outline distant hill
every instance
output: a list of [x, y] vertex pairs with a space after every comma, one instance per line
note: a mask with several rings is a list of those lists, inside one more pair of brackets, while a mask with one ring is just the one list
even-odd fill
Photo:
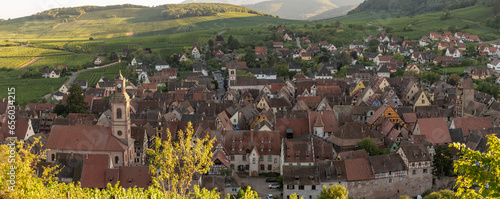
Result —
[[123, 37], [144, 36], [166, 34], [191, 31], [237, 27], [292, 24], [298, 22], [278, 18], [268, 14], [240, 6], [225, 4], [216, 4], [203, 3], [199, 4], [173, 4], [151, 7], [131, 5], [101, 6], [85, 6], [81, 7], [52, 9], [30, 16], [10, 20], [0, 21], [0, 38], [13, 39], [78, 39]]
[[345, 8], [339, 9], [338, 8], [351, 5], [359, 4], [365, 0], [311, 0], [307, 1], [301, 0], [269, 0], [271, 1], [266, 1], [252, 5], [246, 5], [244, 6], [258, 11], [280, 16], [281, 18], [305, 20], [306, 19], [323, 19], [325, 18], [314, 17], [326, 12], [328, 12], [331, 14], [325, 14], [325, 17], [328, 18], [328, 16], [340, 16], [341, 14], [337, 15], [335, 12], [345, 13]]
[[356, 8], [359, 4], [355, 4], [357, 5], [350, 5], [344, 6], [326, 11], [320, 14], [307, 18], [309, 20], [317, 20], [328, 19], [332, 18], [346, 15], [348, 12]]
[[424, 14], [429, 12], [433, 12], [447, 10], [451, 10], [468, 7], [476, 5], [482, 5], [491, 6], [494, 1], [499, 2], [496, 0], [367, 0], [362, 3], [355, 9], [349, 12], [348, 14], [353, 14], [365, 11], [378, 11], [397, 12], [403, 15], [411, 15]]
[[268, 0], [186, 0], [182, 2], [181, 3], [181, 4], [194, 3], [222, 3], [238, 5], [248, 5], [255, 4]]

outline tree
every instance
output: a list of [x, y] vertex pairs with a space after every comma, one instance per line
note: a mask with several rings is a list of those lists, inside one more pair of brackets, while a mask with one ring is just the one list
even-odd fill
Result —
[[452, 74], [451, 74], [448, 80], [448, 83], [454, 86], [457, 85], [458, 81], [459, 82], [461, 78], [458, 74], [454, 73]]
[[418, 75], [417, 76], [424, 82], [428, 82], [426, 83], [432, 84], [440, 80], [441, 76], [438, 73], [430, 71], [426, 71], [426, 72], [421, 73]]
[[119, 59], [119, 58], [116, 52], [110, 52], [109, 55], [109, 60], [111, 61], [115, 61]]
[[393, 28], [391, 27], [386, 27], [385, 32], [387, 33], [391, 33], [393, 30]]
[[224, 41], [224, 39], [221, 35], [217, 35], [215, 41]]
[[385, 153], [381, 150], [379, 148], [373, 139], [372, 139], [368, 137], [363, 139], [356, 145], [358, 145], [357, 150], [365, 149], [364, 150], [370, 155], [368, 156], [380, 155]]
[[192, 178], [195, 173], [199, 173], [202, 174], [208, 172], [209, 168], [214, 163], [211, 161], [214, 138], [210, 138], [208, 134], [195, 140], [193, 137], [194, 131], [191, 123], [189, 122], [186, 131], [180, 130], [177, 133], [177, 137], [178, 141], [173, 141], [171, 132], [168, 129], [165, 142], [161, 138], [157, 138], [153, 149], [148, 149], [148, 153], [151, 157], [150, 171], [156, 173], [156, 171], [161, 171], [153, 180], [153, 186], [162, 191], [164, 195], [170, 198], [175, 198], [182, 197], [190, 187]]
[[67, 104], [66, 108], [69, 114], [70, 113], [87, 113], [89, 109], [88, 105], [84, 100], [85, 98], [83, 94], [83, 91], [81, 87], [78, 83], [72, 83], [70, 86], [69, 91], [68, 89], [69, 94], [67, 98]]
[[243, 61], [247, 62], [247, 66], [250, 68], [254, 68], [257, 67], [257, 60], [256, 62], [257, 57], [256, 57], [255, 53], [251, 47], [247, 47], [245, 53], [245, 54], [242, 59], [243, 59]]
[[250, 186], [246, 186], [245, 188], [241, 188], [236, 196], [232, 197], [229, 196], [229, 193], [227, 198], [236, 199], [258, 199], [258, 193], [256, 191], [252, 190]]
[[[454, 162], [454, 170], [458, 175], [455, 187], [457, 190], [456, 196], [463, 198], [500, 198], [500, 188], [499, 184], [500, 180], [500, 139], [493, 135], [487, 135], [488, 143], [488, 148], [486, 152], [482, 153], [468, 148], [465, 144], [457, 143], [450, 144], [450, 147], [454, 147], [459, 150], [462, 155], [459, 160]], [[478, 192], [470, 188], [475, 186], [479, 187]]]
[[458, 199], [458, 198], [453, 191], [449, 190], [441, 190], [438, 192], [433, 192], [428, 195], [423, 198], [425, 199]]
[[453, 164], [452, 155], [448, 147], [444, 146], [438, 146], [436, 149], [436, 153], [433, 159], [433, 173], [434, 175], [439, 177], [444, 176], [452, 176], [453, 174]]
[[343, 186], [339, 185], [335, 185], [328, 187], [325, 186], [327, 185], [324, 185], [322, 190], [317, 198], [318, 199], [347, 199], [348, 197], [348, 190]]
[[369, 48], [369, 51], [372, 52], [377, 52], [378, 46], [380, 45], [380, 41], [379, 41], [376, 39], [371, 39], [368, 44]]

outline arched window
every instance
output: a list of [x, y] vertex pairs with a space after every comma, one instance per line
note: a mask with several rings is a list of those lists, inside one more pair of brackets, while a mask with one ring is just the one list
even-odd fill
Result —
[[255, 156], [252, 160], [252, 164], [256, 164], [256, 159]]
[[275, 158], [274, 161], [274, 163], [277, 163], [277, 158]]
[[115, 156], [115, 164], [118, 164], [119, 160], [119, 157], [117, 156]]
[[122, 111], [119, 107], [116, 111], [116, 118], [118, 119], [122, 119]]

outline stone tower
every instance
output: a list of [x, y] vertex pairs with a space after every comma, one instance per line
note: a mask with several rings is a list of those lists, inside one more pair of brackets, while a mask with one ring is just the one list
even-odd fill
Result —
[[112, 135], [114, 136], [124, 143], [125, 145], [130, 146], [132, 145], [131, 130], [130, 123], [131, 125], [130, 116], [130, 100], [129, 96], [126, 92], [125, 78], [121, 74], [120, 70], [120, 77], [115, 80], [115, 91], [110, 99], [112, 115]]

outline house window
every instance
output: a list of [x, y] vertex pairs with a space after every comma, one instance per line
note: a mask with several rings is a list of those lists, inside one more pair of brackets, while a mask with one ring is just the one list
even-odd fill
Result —
[[51, 160], [54, 161], [55, 159], [55, 154], [52, 154], [51, 156]]
[[275, 158], [274, 161], [275, 165], [277, 162], [277, 158]]
[[424, 174], [427, 173], [427, 169], [423, 169], [423, 172]]
[[403, 177], [400, 177], [399, 180], [400, 182], [403, 181]]
[[122, 111], [119, 107], [116, 111], [116, 118], [118, 119], [122, 119]]
[[268, 165], [268, 169], [269, 171], [272, 170], [272, 165]]
[[242, 156], [242, 160], [245, 161], [247, 160], [247, 158], [244, 154], [244, 156]]
[[234, 170], [234, 164], [232, 164], [231, 163], [230, 168]]
[[272, 162], [272, 156], [270, 155], [268, 155], [268, 162]]
[[119, 160], [119, 157], [117, 156], [115, 156], [115, 164], [118, 164]]
[[117, 133], [119, 137], [120, 136], [122, 135], [122, 131], [118, 131]]
[[263, 156], [260, 156], [259, 159], [259, 161], [263, 161]]
[[425, 102], [425, 100], [422, 100], [422, 104], [426, 103]]
[[311, 188], [311, 190], [316, 190], [316, 186], [314, 185], [312, 185]]
[[304, 185], [299, 185], [299, 190], [304, 190]]
[[256, 159], [254, 158], [256, 157], [252, 158], [252, 164], [256, 164]]
[[287, 185], [287, 189], [292, 190], [294, 189], [294, 185]]
[[416, 170], [413, 170], [412, 173], [414, 175], [416, 175]]
[[376, 186], [378, 184], [378, 180], [375, 180], [374, 183]]
[[235, 160], [235, 156], [233, 155], [231, 155], [230, 158], [231, 161], [234, 161]]
[[260, 165], [260, 170], [264, 170], [265, 169], [265, 165], [263, 164]]

